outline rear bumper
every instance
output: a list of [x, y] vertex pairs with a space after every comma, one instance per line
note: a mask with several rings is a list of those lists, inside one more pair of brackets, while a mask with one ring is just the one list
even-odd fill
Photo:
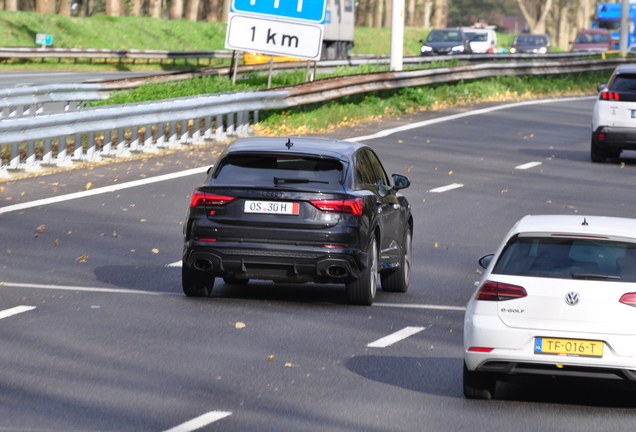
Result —
[[215, 243], [211, 245], [196, 241], [189, 241], [184, 244], [183, 265], [201, 271], [205, 271], [220, 277], [230, 276], [241, 279], [261, 279], [288, 282], [346, 283], [359, 279], [367, 261], [366, 254], [357, 249], [339, 249], [308, 247], [302, 247], [260, 244]]
[[615, 127], [605, 126], [599, 126], [593, 133], [592, 138], [595, 145], [603, 149], [628, 150], [636, 150], [636, 128]]

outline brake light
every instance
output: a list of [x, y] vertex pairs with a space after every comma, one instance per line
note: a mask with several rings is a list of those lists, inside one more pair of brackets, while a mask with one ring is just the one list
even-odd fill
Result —
[[320, 210], [326, 212], [336, 212], [349, 213], [355, 216], [361, 216], [364, 208], [364, 201], [360, 197], [355, 199], [347, 200], [316, 200], [309, 202]]
[[619, 301], [619, 302], [627, 305], [630, 306], [636, 307], [636, 292], [631, 292], [633, 293], [627, 293], [622, 295]]
[[600, 141], [604, 141], [606, 137], [606, 134], [604, 133], [599, 133], [598, 138]]
[[606, 100], [614, 100], [618, 101], [620, 100], [620, 96], [618, 92], [601, 92], [601, 99]]
[[519, 298], [526, 297], [527, 293], [523, 287], [496, 282], [486, 281], [479, 289], [476, 296], [476, 300], [495, 301], [502, 301]]
[[468, 351], [477, 352], [491, 352], [495, 349], [494, 348], [482, 347], [472, 347], [468, 348]]
[[227, 204], [237, 198], [234, 197], [225, 196], [219, 195], [206, 193], [198, 191], [194, 191], [190, 203], [191, 208], [208, 205], [209, 206], [222, 206]]

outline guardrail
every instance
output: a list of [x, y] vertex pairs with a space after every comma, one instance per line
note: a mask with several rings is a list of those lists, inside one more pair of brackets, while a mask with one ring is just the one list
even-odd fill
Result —
[[[83, 109], [72, 112], [28, 115], [0, 118], [0, 150], [10, 146], [10, 156], [0, 168], [0, 174], [9, 175], [9, 170], [26, 169], [38, 169], [47, 165], [61, 165], [88, 159], [129, 154], [141, 151], [155, 151], [159, 148], [177, 146], [207, 138], [224, 139], [229, 135], [244, 135], [248, 133], [250, 121], [257, 124], [259, 110], [292, 107], [366, 92], [498, 76], [525, 75], [567, 74], [610, 70], [621, 64], [633, 62], [629, 59], [618, 58], [606, 60], [488, 64], [469, 65], [456, 67], [358, 75], [327, 79], [283, 89], [200, 96], [134, 104]], [[66, 141], [73, 136], [72, 144]]]
[[86, 101], [104, 99], [108, 97], [108, 92], [104, 92], [101, 85], [97, 84], [53, 84], [49, 85], [17, 87], [0, 89], [0, 118], [42, 113], [44, 110], [44, 105], [50, 103], [63, 103], [62, 111], [68, 111], [78, 107], [82, 102]]

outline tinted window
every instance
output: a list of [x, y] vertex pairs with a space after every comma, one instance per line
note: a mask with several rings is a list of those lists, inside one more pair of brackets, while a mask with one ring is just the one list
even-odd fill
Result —
[[604, 34], [591, 34], [579, 34], [576, 38], [575, 43], [605, 43], [605, 44], [609, 43], [609, 37]]
[[359, 151], [356, 158], [357, 164], [357, 180], [362, 184], [375, 184], [375, 179], [373, 169], [368, 157], [364, 151]]
[[462, 36], [460, 32], [456, 31], [432, 31], [429, 35], [426, 40], [428, 42], [462, 42]]
[[517, 39], [516, 44], [521, 45], [533, 45], [540, 46], [547, 45], [547, 38], [543, 36], [536, 36], [530, 35], [528, 36], [518, 36]]
[[[591, 239], [576, 239], [557, 237], [514, 237], [504, 250], [493, 271], [496, 274], [543, 277], [570, 279], [584, 275], [609, 276], [628, 282], [636, 282], [636, 244], [630, 243]], [[599, 277], [589, 279], [603, 279]]]
[[374, 172], [374, 184], [385, 186], [390, 186], [389, 180], [387, 175], [382, 166], [380, 161], [374, 153], [370, 151], [366, 151], [368, 157]]
[[258, 155], [249, 154], [245, 155], [229, 155], [222, 160], [214, 178], [227, 183], [251, 186], [261, 184], [273, 185], [275, 177], [281, 179], [293, 179], [287, 184], [321, 183], [340, 187], [341, 176], [343, 167], [341, 162], [335, 159], [282, 155]]
[[636, 92], [636, 74], [617, 74], [608, 86], [611, 91], [622, 92]]

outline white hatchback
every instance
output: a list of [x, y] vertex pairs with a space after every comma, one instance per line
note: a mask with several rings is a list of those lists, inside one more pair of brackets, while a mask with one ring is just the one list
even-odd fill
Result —
[[509, 232], [495, 254], [485, 255], [479, 263], [486, 268], [476, 290], [468, 304], [464, 324], [464, 355], [463, 388], [466, 398], [489, 399], [493, 397], [497, 380], [504, 380], [513, 375], [535, 375], [636, 381], [636, 219], [589, 216], [569, 216], [546, 215], [523, 217]]
[[617, 66], [607, 84], [598, 85], [599, 96], [595, 104], [592, 121], [591, 151], [590, 155], [592, 162], [605, 162], [607, 158], [618, 158], [623, 150], [636, 150], [636, 65], [632, 64]]

